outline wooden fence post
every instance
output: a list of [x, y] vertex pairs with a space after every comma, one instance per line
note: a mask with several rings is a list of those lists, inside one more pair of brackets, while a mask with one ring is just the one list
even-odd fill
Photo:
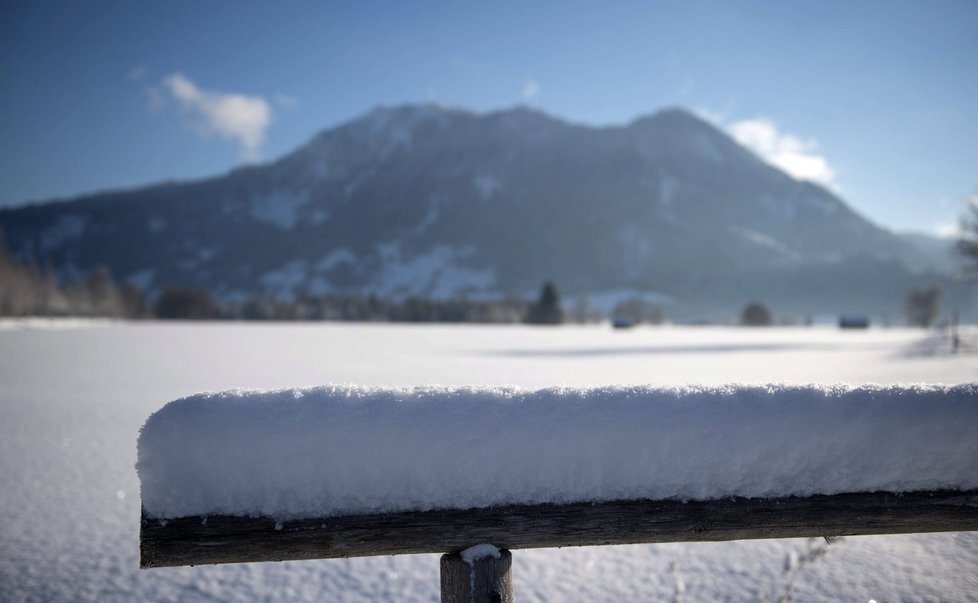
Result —
[[479, 555], [467, 561], [460, 553], [442, 555], [440, 563], [441, 587], [441, 603], [513, 603], [511, 570], [512, 558], [509, 550], [499, 550], [499, 556], [489, 555]]

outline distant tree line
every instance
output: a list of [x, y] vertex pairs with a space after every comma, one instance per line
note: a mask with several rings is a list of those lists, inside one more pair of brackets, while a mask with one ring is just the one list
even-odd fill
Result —
[[133, 284], [115, 282], [107, 268], [101, 267], [78, 279], [59, 284], [53, 269], [40, 269], [34, 262], [21, 262], [8, 253], [0, 235], [0, 316], [92, 317], [201, 320], [356, 321], [394, 322], [499, 323], [559, 324], [571, 319], [582, 321], [590, 318], [585, 311], [568, 313], [564, 311], [555, 284], [546, 282], [536, 302], [513, 297], [497, 299], [433, 299], [416, 296], [400, 299], [385, 298], [372, 294], [330, 294], [318, 296], [305, 295], [290, 299], [258, 294], [243, 300], [221, 300], [205, 289], [173, 286], [165, 287], [152, 303], [140, 288]]
[[505, 323], [557, 324], [564, 322], [566, 317], [555, 286], [549, 282], [544, 285], [539, 299], [535, 302], [513, 297], [493, 300], [480, 300], [463, 298], [442, 300], [414, 296], [401, 300], [361, 294], [308, 296], [286, 299], [267, 296], [254, 296], [240, 302], [218, 301], [206, 290], [171, 287], [164, 290], [156, 302], [153, 313], [157, 318], [172, 319], [280, 320], [284, 321], [315, 320], [392, 322]]
[[[466, 299], [431, 299], [417, 296], [400, 299], [386, 298], [371, 294], [332, 294], [317, 296], [305, 295], [290, 299], [259, 295], [236, 301], [218, 299], [205, 289], [166, 286], [152, 304], [137, 285], [115, 282], [107, 268], [100, 267], [76, 279], [59, 283], [52, 269], [39, 267], [33, 262], [22, 262], [8, 254], [0, 237], [0, 316], [100, 317], [137, 319], [148, 318], [194, 320], [358, 321], [390, 322], [521, 323], [552, 325], [570, 321], [586, 322], [594, 318], [585, 305], [568, 312], [563, 308], [556, 286], [551, 282], [545, 282], [536, 301], [512, 298], [488, 300]], [[939, 286], [913, 288], [904, 300], [908, 324], [925, 327], [933, 325], [940, 312], [942, 291]], [[660, 324], [665, 318], [660, 306], [638, 299], [629, 299], [617, 304], [612, 314], [617, 318], [627, 318], [633, 323]], [[760, 302], [752, 302], [742, 310], [739, 323], [743, 325], [760, 326], [774, 324], [772, 312]], [[962, 252], [978, 259], [978, 243], [967, 249], [961, 243]], [[978, 233], [978, 209], [975, 216], [970, 233]], [[978, 241], [978, 234], [972, 234], [972, 240]]]
[[141, 318], [200, 320], [320, 320], [351, 321], [516, 323], [540, 321], [557, 324], [564, 319], [555, 288], [551, 283], [544, 299], [537, 303], [515, 298], [488, 300], [459, 299], [439, 300], [415, 297], [399, 300], [362, 294], [310, 296], [287, 299], [257, 295], [242, 301], [219, 300], [204, 288], [166, 287], [152, 304], [140, 288], [131, 283], [116, 283], [106, 267], [100, 267], [77, 279], [59, 283], [53, 270], [39, 268], [34, 262], [22, 262], [9, 255], [0, 237], [0, 316], [17, 316]]
[[20, 262], [10, 256], [0, 239], [0, 316], [62, 316], [140, 318], [151, 316], [151, 309], [140, 289], [131, 283], [117, 284], [112, 278], [107, 268], [101, 267], [80, 278], [64, 283], [58, 283], [53, 270], [39, 267], [33, 262]]
[[530, 302], [517, 299], [485, 300], [455, 299], [439, 300], [416, 297], [398, 300], [370, 295], [352, 294], [346, 295], [300, 296], [292, 300], [266, 296], [255, 296], [240, 302], [220, 302], [205, 290], [170, 287], [162, 292], [154, 308], [156, 317], [163, 319], [198, 319], [312, 321], [323, 320], [344, 321], [403, 322], [454, 322], [515, 323], [522, 322], [529, 312]]

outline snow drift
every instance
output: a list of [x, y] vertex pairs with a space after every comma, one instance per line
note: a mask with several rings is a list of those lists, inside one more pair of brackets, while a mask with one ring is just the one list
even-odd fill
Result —
[[303, 390], [239, 391], [196, 395], [169, 403], [148, 419], [139, 436], [137, 465], [145, 515], [159, 519], [200, 515], [270, 516], [279, 519], [416, 510], [648, 498], [707, 499], [731, 496], [762, 497], [858, 492], [977, 488], [978, 480], [978, 384], [886, 386], [617, 387], [548, 389], [428, 387], [400, 388], [329, 386]]

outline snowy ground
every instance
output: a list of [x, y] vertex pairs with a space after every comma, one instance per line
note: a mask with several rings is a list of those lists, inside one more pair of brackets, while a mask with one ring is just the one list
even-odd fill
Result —
[[[134, 468], [137, 431], [148, 415], [169, 400], [203, 390], [304, 386], [341, 382], [384, 385], [443, 384], [511, 384], [532, 387], [560, 384], [707, 384], [781, 381], [860, 384], [913, 382], [958, 383], [978, 380], [978, 355], [947, 355], [944, 344], [917, 331], [840, 332], [832, 329], [641, 328], [617, 333], [606, 327], [561, 328], [318, 324], [130, 324], [36, 321], [0, 324], [0, 601], [306, 601], [437, 601], [437, 556], [417, 556], [138, 571], [138, 483]], [[515, 593], [519, 601], [716, 600], [778, 600], [790, 590], [795, 600], [969, 601], [978, 593], [978, 533], [847, 538], [828, 546], [822, 541], [790, 540], [703, 544], [642, 545], [514, 552]]]

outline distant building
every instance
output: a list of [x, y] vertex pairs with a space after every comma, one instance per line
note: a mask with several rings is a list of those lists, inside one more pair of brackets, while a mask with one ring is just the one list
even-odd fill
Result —
[[867, 329], [870, 325], [870, 320], [867, 315], [857, 314], [844, 314], [839, 316], [838, 323], [839, 328], [844, 329]]
[[613, 328], [618, 329], [622, 329], [634, 327], [636, 323], [632, 317], [626, 316], [615, 316], [612, 320], [612, 324]]

